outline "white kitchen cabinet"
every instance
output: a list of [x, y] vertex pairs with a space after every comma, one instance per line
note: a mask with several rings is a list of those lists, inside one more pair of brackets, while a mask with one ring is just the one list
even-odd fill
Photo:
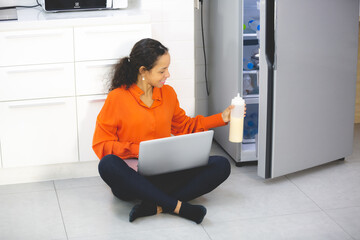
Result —
[[16, 31], [0, 31], [0, 66], [9, 66], [20, 65], [35, 64], [56, 63], [73, 62], [73, 28], [58, 28], [56, 29], [36, 29]]
[[42, 165], [59, 163], [74, 162], [78, 161], [77, 129], [76, 122], [76, 111], [75, 96], [68, 98], [61, 98], [34, 100], [6, 102], [0, 103], [0, 124], [2, 159], [2, 164], [4, 168]]
[[80, 61], [104, 59], [117, 59], [128, 55], [135, 42], [136, 42], [143, 38], [151, 36], [151, 28], [150, 24], [131, 24], [127, 25], [111, 25], [107, 26], [85, 27], [75, 27], [74, 30], [75, 56], [75, 61]]
[[[82, 12], [50, 14], [34, 9], [18, 9], [18, 20], [0, 22], [0, 174], [5, 173], [12, 177], [7, 183], [17, 182], [21, 178], [16, 175], [24, 170], [29, 177], [29, 181], [42, 179], [46, 180], [57, 178], [56, 174], [63, 176], [57, 169], [66, 172], [66, 177], [75, 177], [95, 171], [93, 166], [98, 159], [92, 149], [92, 140], [97, 116], [103, 105], [108, 91], [108, 83], [112, 76], [113, 67], [121, 57], [129, 54], [134, 43], [143, 38], [151, 37], [151, 19], [149, 15], [135, 9], [130, 15], [125, 11], [116, 11]], [[39, 176], [37, 169], [43, 171], [46, 176]], [[0, 178], [0, 185], [4, 182]]]
[[36, 65], [18, 66], [4, 67], [0, 68], [0, 101], [18, 100], [25, 99], [44, 98], [64, 96], [75, 96], [74, 63], [66, 63], [64, 64], [52, 64]]
[[[1, 146], [1, 137], [0, 138], [0, 168], [2, 168], [2, 160], [1, 151], [2, 153]], [[1, 136], [1, 132], [0, 131], [0, 136]]]
[[108, 88], [108, 84], [112, 76], [112, 71], [114, 66], [118, 60], [109, 60], [105, 61], [94, 61], [76, 62], [76, 89], [77, 95], [83, 95], [102, 94], [106, 93]]
[[135, 24], [102, 25], [90, 26], [85, 25], [38, 29], [0, 31], [0, 124], [1, 159], [3, 168], [46, 165], [60, 163], [99, 160], [92, 150], [92, 139], [95, 127], [96, 118], [105, 100], [109, 81], [112, 76], [113, 67], [121, 56], [130, 52], [134, 42], [146, 37], [151, 37], [150, 24]]
[[105, 101], [107, 95], [100, 95], [96, 96], [82, 96], [77, 98], [78, 129], [79, 141], [79, 157], [81, 162], [86, 161], [98, 160], [98, 158], [92, 149], [92, 141], [95, 128], [96, 120], [97, 116], [99, 113]]

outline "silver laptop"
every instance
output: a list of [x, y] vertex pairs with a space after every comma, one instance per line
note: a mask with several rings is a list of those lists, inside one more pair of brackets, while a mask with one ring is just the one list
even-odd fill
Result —
[[183, 170], [206, 165], [208, 162], [214, 131], [210, 129], [210, 131], [201, 132], [164, 138], [140, 142], [138, 164], [138, 172], [143, 175], [148, 176]]

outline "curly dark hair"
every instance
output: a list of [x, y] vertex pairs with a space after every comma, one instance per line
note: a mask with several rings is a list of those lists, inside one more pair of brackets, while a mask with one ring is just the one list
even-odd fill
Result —
[[124, 86], [128, 89], [132, 85], [136, 83], [138, 76], [140, 67], [144, 66], [147, 71], [151, 70], [154, 66], [159, 57], [167, 53], [168, 53], [168, 49], [158, 41], [150, 38], [146, 38], [139, 41], [134, 45], [129, 56], [130, 57], [124, 57], [120, 59], [114, 68], [114, 73], [112, 78], [110, 82], [109, 91], [111, 91], [117, 88]]

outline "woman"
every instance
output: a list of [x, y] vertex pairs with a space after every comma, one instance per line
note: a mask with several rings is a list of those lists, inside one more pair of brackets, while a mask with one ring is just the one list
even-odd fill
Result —
[[148, 177], [140, 175], [133, 166], [127, 164], [126, 159], [138, 157], [139, 145], [141, 141], [178, 135], [208, 130], [210, 128], [226, 125], [230, 118], [231, 105], [224, 112], [208, 117], [198, 116], [194, 118], [188, 117], [180, 107], [175, 91], [169, 85], [164, 85], [166, 80], [170, 75], [168, 70], [170, 63], [170, 56], [167, 48], [157, 41], [152, 39], [143, 39], [136, 43], [132, 49], [130, 56], [122, 58], [116, 66], [109, 93], [103, 107], [98, 116], [93, 141], [93, 149], [100, 159], [99, 168], [100, 176], [110, 187], [114, 195], [121, 200], [129, 200], [140, 199], [141, 203], [134, 206], [129, 215], [130, 223], [139, 217], [154, 215], [161, 212], [174, 213], [197, 223], [201, 223], [206, 213], [206, 208], [200, 205], [192, 205], [187, 202], [211, 191], [227, 179], [230, 173], [230, 164], [226, 158], [218, 156], [211, 156], [207, 166], [177, 172]]

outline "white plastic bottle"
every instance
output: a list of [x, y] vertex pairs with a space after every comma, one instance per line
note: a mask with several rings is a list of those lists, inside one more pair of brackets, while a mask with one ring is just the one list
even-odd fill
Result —
[[250, 94], [254, 89], [252, 85], [252, 80], [249, 74], [244, 74], [243, 79], [243, 96]]
[[241, 98], [239, 92], [236, 97], [232, 99], [231, 104], [235, 106], [231, 111], [230, 120], [230, 122], [229, 141], [237, 143], [242, 142], [243, 138], [243, 134], [244, 116], [244, 109], [245, 103], [244, 99]]
[[250, 29], [251, 29], [255, 32], [261, 31], [260, 30], [260, 23], [259, 19], [253, 19], [255, 18], [251, 19], [248, 21], [248, 25]]
[[251, 61], [246, 58], [243, 58], [243, 70], [253, 70], [254, 66], [254, 65]]

